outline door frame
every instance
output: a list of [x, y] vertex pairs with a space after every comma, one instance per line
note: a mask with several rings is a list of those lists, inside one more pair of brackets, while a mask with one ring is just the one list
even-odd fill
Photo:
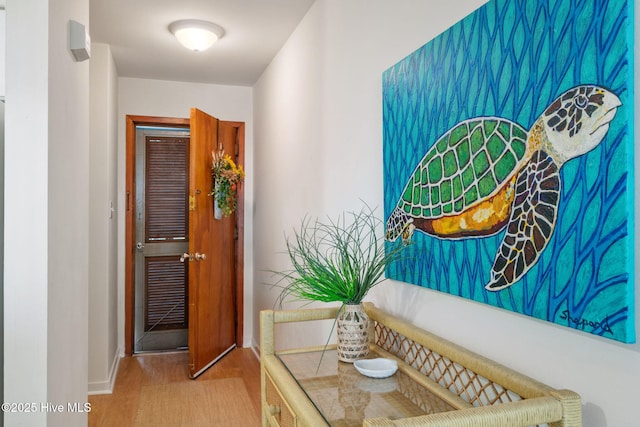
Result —
[[[124, 320], [125, 356], [132, 356], [134, 347], [135, 271], [135, 171], [136, 126], [152, 126], [186, 128], [190, 128], [190, 118], [175, 118], [148, 116], [126, 115], [126, 124], [125, 203], [125, 282], [124, 305], [125, 318]], [[237, 231], [236, 248], [236, 264], [235, 269], [236, 287], [235, 291], [236, 297], [236, 347], [243, 347], [244, 286], [244, 185], [240, 185], [237, 192], [238, 200], [235, 214]], [[245, 134], [245, 122], [224, 121], [237, 129], [238, 164], [245, 165], [245, 154], [244, 140]]]

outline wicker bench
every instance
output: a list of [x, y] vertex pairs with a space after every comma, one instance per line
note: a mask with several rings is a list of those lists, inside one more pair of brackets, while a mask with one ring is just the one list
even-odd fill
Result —
[[[577, 427], [582, 425], [580, 396], [572, 391], [555, 389], [528, 377], [386, 313], [369, 303], [365, 303], [365, 309], [371, 320], [374, 331], [370, 349], [373, 354], [397, 360], [400, 373], [426, 389], [453, 410], [393, 420], [385, 417], [369, 418], [363, 421], [363, 426], [376, 427], [380, 426], [503, 427], [546, 425], [553, 427]], [[307, 310], [273, 311], [269, 310], [261, 311], [261, 357], [263, 425], [285, 426], [319, 426], [328, 424], [283, 363], [274, 345], [274, 329], [276, 324], [336, 318], [337, 309], [311, 309]], [[281, 352], [285, 354], [301, 350]]]

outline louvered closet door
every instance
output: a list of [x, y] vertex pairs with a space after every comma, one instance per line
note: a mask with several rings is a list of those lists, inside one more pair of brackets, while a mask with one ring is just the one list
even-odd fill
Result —
[[182, 254], [188, 251], [189, 136], [188, 130], [177, 130], [146, 128], [138, 128], [137, 132], [136, 175], [136, 231], [137, 251], [136, 255], [135, 330], [134, 352], [169, 350], [187, 347], [188, 341], [188, 263], [180, 260]]

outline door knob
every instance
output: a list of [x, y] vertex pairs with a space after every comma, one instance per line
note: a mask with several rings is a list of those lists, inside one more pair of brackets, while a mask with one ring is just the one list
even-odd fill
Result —
[[145, 246], [142, 242], [137, 242], [136, 247], [136, 248], [140, 253], [142, 250]]
[[198, 261], [202, 260], [203, 261], [207, 259], [206, 254], [195, 253], [195, 260]]
[[185, 260], [193, 261], [192, 255], [187, 253], [183, 253], [183, 254], [180, 258], [180, 262], [185, 262]]

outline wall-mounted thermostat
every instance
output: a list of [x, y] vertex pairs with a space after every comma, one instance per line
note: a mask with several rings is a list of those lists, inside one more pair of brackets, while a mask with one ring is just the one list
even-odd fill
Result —
[[90, 37], [84, 25], [71, 19], [69, 22], [70, 34], [70, 49], [76, 60], [77, 61], [83, 61], [90, 58], [91, 45]]

